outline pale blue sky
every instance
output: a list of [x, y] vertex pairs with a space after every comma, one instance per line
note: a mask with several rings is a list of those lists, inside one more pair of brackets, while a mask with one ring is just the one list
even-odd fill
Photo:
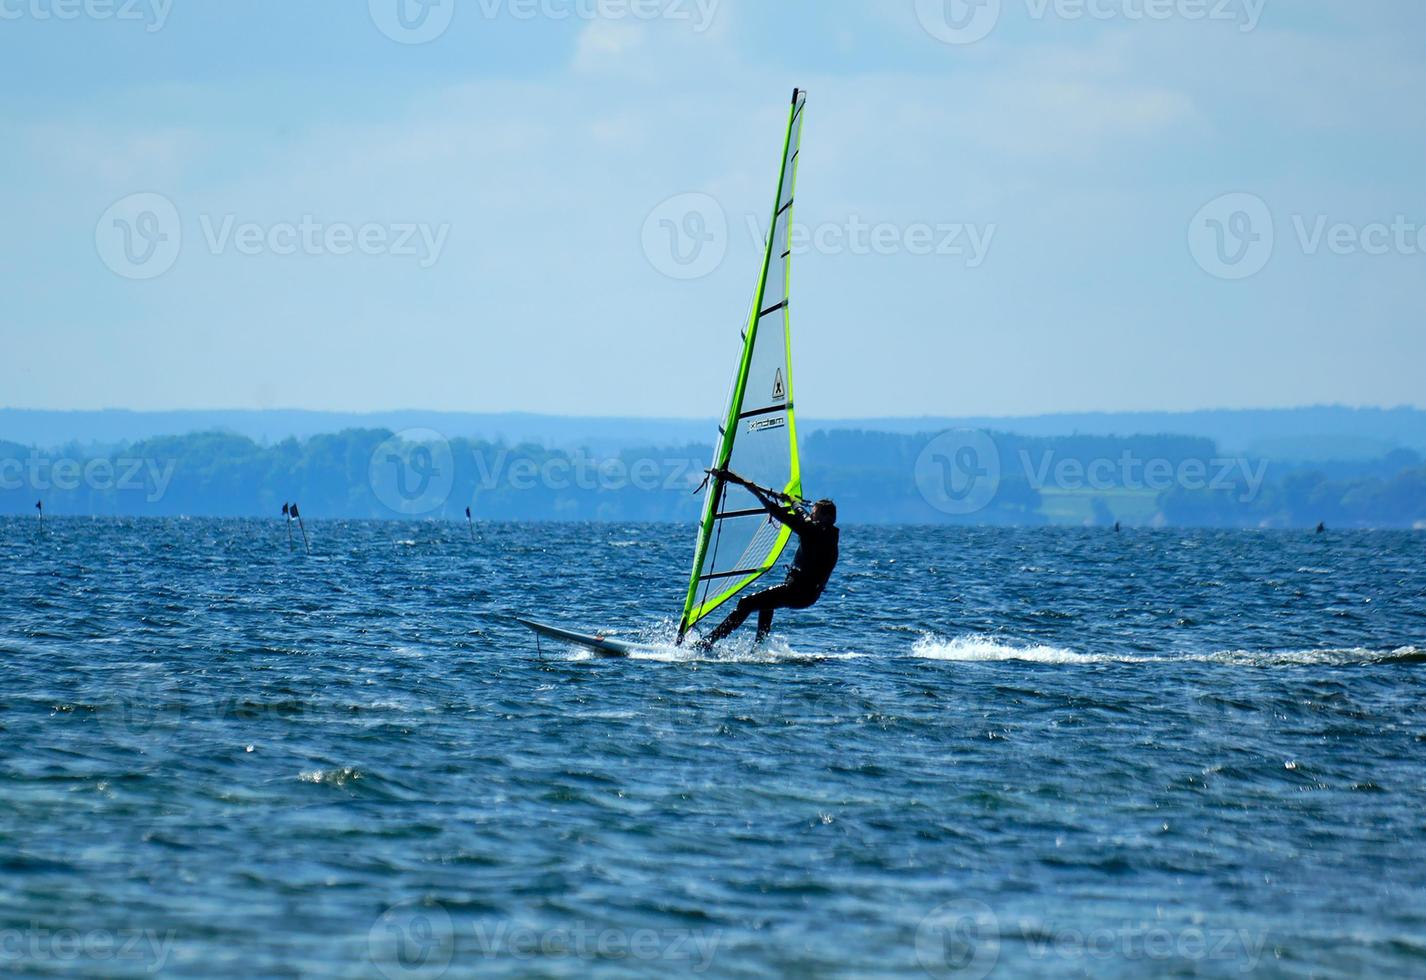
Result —
[[[754, 278], [757, 232], [773, 199], [777, 151], [792, 86], [811, 90], [796, 218], [813, 240], [796, 262], [793, 301], [798, 403], [807, 416], [982, 415], [1313, 404], [1426, 405], [1426, 240], [1426, 5], [1390, 0], [980, 0], [772, 3], [754, 0], [449, 0], [402, 30], [394, 0], [309, 4], [278, 0], [0, 0], [0, 210], [4, 303], [0, 310], [0, 406], [49, 407], [520, 410], [597, 415], [705, 416], [719, 411]], [[673, 260], [665, 220], [715, 238], [690, 266]], [[319, 226], [312, 249], [300, 243], [303, 221]]]

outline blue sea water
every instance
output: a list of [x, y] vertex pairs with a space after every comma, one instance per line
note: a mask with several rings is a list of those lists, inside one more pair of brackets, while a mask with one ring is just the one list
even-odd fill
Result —
[[431, 523], [309, 522], [310, 556], [272, 521], [0, 521], [0, 971], [24, 975], [325, 976], [619, 975], [1016, 977], [1026, 975], [1423, 976], [1426, 960], [1426, 534], [845, 528], [843, 565], [816, 609], [781, 615], [768, 650], [748, 650], [746, 636], [713, 656], [664, 647], [634, 661], [600, 661], [530, 636], [506, 617], [520, 613], [659, 643], [671, 630], [691, 554], [688, 528], [651, 525], [476, 525]]

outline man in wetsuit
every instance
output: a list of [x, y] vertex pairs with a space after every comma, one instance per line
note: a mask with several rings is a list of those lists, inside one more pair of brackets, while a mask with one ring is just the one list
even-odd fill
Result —
[[830, 500], [819, 500], [812, 506], [810, 519], [790, 506], [791, 498], [784, 494], [758, 486], [727, 470], [715, 474], [726, 481], [743, 487], [753, 494], [773, 518], [793, 530], [799, 538], [799, 545], [784, 584], [740, 598], [732, 613], [701, 642], [702, 649], [708, 649], [734, 631], [754, 612], [758, 613], [757, 642], [762, 642], [771, 631], [774, 609], [807, 609], [819, 599], [838, 560], [839, 530], [836, 525], [836, 505]]

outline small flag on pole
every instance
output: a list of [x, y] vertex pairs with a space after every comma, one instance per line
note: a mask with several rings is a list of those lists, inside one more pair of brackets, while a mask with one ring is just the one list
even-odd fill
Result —
[[305, 532], [305, 525], [303, 524], [297, 503], [293, 502], [290, 506], [290, 517], [297, 520], [304, 542], [304, 547], [307, 553], [310, 554], [310, 544], [307, 536]]

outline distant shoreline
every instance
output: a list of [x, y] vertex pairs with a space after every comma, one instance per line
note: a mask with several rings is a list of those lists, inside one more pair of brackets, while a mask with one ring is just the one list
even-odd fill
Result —
[[[604, 451], [643, 446], [709, 442], [712, 437], [714, 418], [652, 418], [544, 415], [523, 412], [485, 413], [408, 410], [361, 412], [272, 409], [142, 411], [123, 409], [65, 411], [0, 407], [0, 441], [49, 449], [70, 444], [112, 446], [154, 437], [203, 432], [223, 432], [244, 436], [262, 445], [361, 428], [402, 430], [426, 428], [448, 439], [459, 437], [517, 444], [526, 442], [553, 448], [584, 447]], [[1426, 410], [1412, 407], [1367, 408], [1314, 406], [1276, 409], [1216, 409], [1176, 412], [1095, 412], [1016, 416], [930, 416], [832, 419], [798, 418], [800, 433], [837, 430], [882, 432], [906, 435], [929, 434], [956, 428], [985, 429], [1039, 437], [1081, 435], [1114, 436], [1174, 434], [1213, 439], [1221, 450], [1235, 452], [1261, 451], [1264, 443], [1335, 440], [1319, 458], [1374, 454], [1404, 447], [1426, 453]]]

